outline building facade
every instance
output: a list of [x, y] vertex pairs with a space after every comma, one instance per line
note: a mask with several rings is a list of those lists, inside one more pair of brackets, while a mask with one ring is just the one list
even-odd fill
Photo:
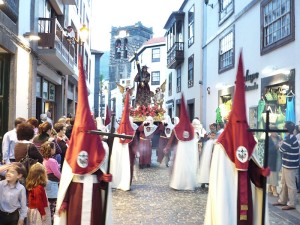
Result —
[[112, 27], [111, 34], [110, 54], [109, 71], [109, 96], [108, 98], [112, 100], [108, 102], [110, 109], [115, 103], [115, 99], [111, 95], [111, 91], [117, 87], [116, 82], [120, 82], [121, 79], [130, 79], [131, 69], [131, 65], [129, 60], [140, 47], [147, 41], [152, 38], [153, 32], [152, 28], [144, 27], [141, 22], [137, 22], [135, 25], [120, 27]]
[[244, 1], [233, 1], [220, 1], [220, 4], [214, 4], [212, 6], [204, 6], [204, 26], [205, 32], [203, 46], [204, 58], [203, 71], [206, 79], [204, 83], [204, 87], [207, 91], [206, 96], [205, 113], [204, 121], [208, 124], [215, 122], [216, 118], [214, 113], [218, 108], [221, 109], [222, 119], [226, 121], [232, 98], [239, 54], [242, 50], [244, 61], [246, 88], [246, 100], [249, 122], [250, 126], [254, 128], [264, 125], [264, 119], [261, 113], [265, 113], [268, 108], [275, 114], [283, 118], [283, 120], [273, 122], [279, 128], [283, 128], [284, 120], [290, 120], [297, 124], [300, 118], [299, 109], [300, 100], [296, 97], [299, 93], [297, 86], [300, 80], [296, 74], [299, 69], [299, 63], [297, 63], [297, 55], [299, 54], [296, 50], [300, 43], [297, 39], [297, 35], [300, 31], [296, 29], [297, 25], [297, 14], [300, 2], [292, 0], [280, 1], [270, 0], [256, 1], [252, 0]]
[[168, 113], [171, 117], [179, 116], [180, 112], [180, 101], [182, 93], [184, 94], [190, 119], [192, 120], [194, 117], [203, 118], [203, 85], [204, 79], [202, 69], [202, 50], [201, 46], [202, 40], [202, 21], [203, 1], [185, 0], [178, 11], [172, 13], [169, 17], [165, 24], [167, 49], [167, 68], [169, 69], [169, 73], [167, 76], [167, 86], [166, 101]]
[[0, 49], [1, 69], [0, 76], [1, 82], [0, 105], [0, 132], [1, 142], [3, 134], [14, 127], [14, 121], [16, 117], [22, 117], [26, 118], [33, 117], [40, 119], [40, 114], [47, 113], [55, 121], [62, 116], [69, 114], [75, 115], [77, 96], [77, 90], [78, 72], [77, 65], [78, 55], [83, 55], [87, 82], [90, 89], [90, 68], [91, 63], [90, 42], [89, 37], [82, 46], [79, 34], [83, 24], [88, 28], [91, 15], [91, 0], [43, 0], [13, 1], [9, 0], [0, 5]]

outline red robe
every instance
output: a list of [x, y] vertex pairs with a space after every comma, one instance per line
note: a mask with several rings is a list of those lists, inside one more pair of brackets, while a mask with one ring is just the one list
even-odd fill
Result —
[[[70, 183], [70, 184], [64, 200], [64, 202], [68, 202], [67, 214], [73, 216], [68, 216], [67, 219], [67, 225], [82, 225], [81, 222], [82, 210], [83, 204], [82, 206], [83, 192], [83, 183], [73, 182]], [[101, 191], [101, 187], [103, 190], [103, 186], [99, 183], [93, 183], [92, 190], [92, 203], [91, 208], [93, 209], [91, 212], [91, 225], [98, 225], [100, 220], [101, 221], [103, 217], [102, 212], [102, 204], [99, 203], [102, 202]]]
[[139, 137], [139, 141], [138, 150], [140, 154], [139, 165], [142, 166], [149, 165], [151, 164], [152, 148], [152, 137], [160, 131], [157, 129], [147, 136], [146, 135], [144, 131], [144, 125], [141, 125], [138, 129], [138, 130], [140, 133]]

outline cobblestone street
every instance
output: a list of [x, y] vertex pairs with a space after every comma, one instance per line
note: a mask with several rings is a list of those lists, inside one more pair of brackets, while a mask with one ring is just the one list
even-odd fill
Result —
[[140, 169], [138, 173], [138, 181], [134, 180], [130, 191], [126, 192], [118, 190], [113, 190], [113, 216], [114, 224], [134, 225], [135, 224], [186, 224], [203, 224], [207, 194], [207, 189], [198, 189], [195, 191], [177, 191], [169, 188], [169, 168], [156, 166], [145, 169]]
[[[120, 190], [113, 190], [113, 208], [112, 212], [114, 225], [134, 225], [141, 224], [145, 225], [160, 224], [173, 225], [177, 224], [184, 225], [202, 225], [204, 222], [206, 202], [208, 192], [207, 188], [198, 188], [194, 191], [178, 191], [174, 190], [169, 187], [169, 170], [167, 167], [154, 164], [151, 168], [141, 169], [138, 172], [138, 180], [134, 180], [130, 191], [125, 192]], [[270, 224], [283, 225], [300, 225], [300, 214], [297, 210], [292, 210], [288, 212], [282, 210], [269, 204], [269, 212]], [[269, 202], [274, 202], [276, 198], [270, 197]]]

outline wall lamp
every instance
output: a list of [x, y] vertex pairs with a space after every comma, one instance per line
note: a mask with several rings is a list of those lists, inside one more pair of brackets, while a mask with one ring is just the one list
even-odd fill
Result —
[[209, 96], [211, 92], [210, 87], [207, 87], [207, 92]]
[[0, 0], [0, 5], [4, 4], [5, 3], [4, 0]]
[[205, 0], [205, 4], [208, 6], [210, 6], [213, 10], [214, 5], [213, 4], [209, 4], [209, 0]]
[[29, 39], [29, 41], [36, 41], [40, 40], [40, 38], [37, 33], [29, 32], [27, 32], [23, 34], [24, 38]]

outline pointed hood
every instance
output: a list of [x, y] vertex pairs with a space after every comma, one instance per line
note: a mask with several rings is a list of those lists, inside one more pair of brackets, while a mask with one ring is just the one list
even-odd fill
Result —
[[83, 68], [83, 62], [82, 57], [79, 57], [78, 66], [79, 73], [78, 88], [78, 101], [75, 121], [69, 145], [68, 150], [66, 153], [65, 159], [70, 166], [73, 173], [81, 175], [86, 174], [90, 174], [94, 172], [99, 169], [100, 165], [104, 159], [105, 153], [100, 137], [97, 135], [87, 133], [88, 130], [93, 130], [97, 129], [93, 118], [92, 118], [88, 101], [87, 89], [85, 80], [85, 76]]
[[241, 52], [239, 57], [238, 68], [236, 77], [235, 88], [232, 109], [230, 113], [228, 122], [224, 130], [219, 137], [217, 142], [219, 142], [223, 147], [231, 161], [233, 162], [238, 170], [247, 170], [248, 166], [248, 162], [253, 152], [256, 142], [252, 133], [248, 131], [249, 126], [248, 126], [246, 113], [245, 92], [244, 69], [243, 65], [242, 52]]
[[182, 94], [180, 109], [180, 117], [179, 122], [174, 128], [175, 133], [177, 138], [181, 141], [188, 141], [193, 140], [194, 136], [194, 129], [191, 124], [189, 118], [186, 108], [185, 104], [184, 95]]
[[[129, 117], [130, 114], [129, 103], [130, 96], [128, 91], [125, 97], [125, 100], [123, 112], [120, 124], [117, 130], [118, 135], [119, 134], [134, 135], [135, 131], [132, 127], [131, 124]], [[120, 139], [120, 143], [124, 144], [132, 141], [132, 139]]]
[[166, 137], [170, 137], [172, 133], [173, 128], [174, 130], [174, 125], [172, 124], [171, 119], [169, 115], [166, 115], [163, 121], [162, 122], [163, 124], [167, 124], [168, 125], [164, 126], [164, 130]]

